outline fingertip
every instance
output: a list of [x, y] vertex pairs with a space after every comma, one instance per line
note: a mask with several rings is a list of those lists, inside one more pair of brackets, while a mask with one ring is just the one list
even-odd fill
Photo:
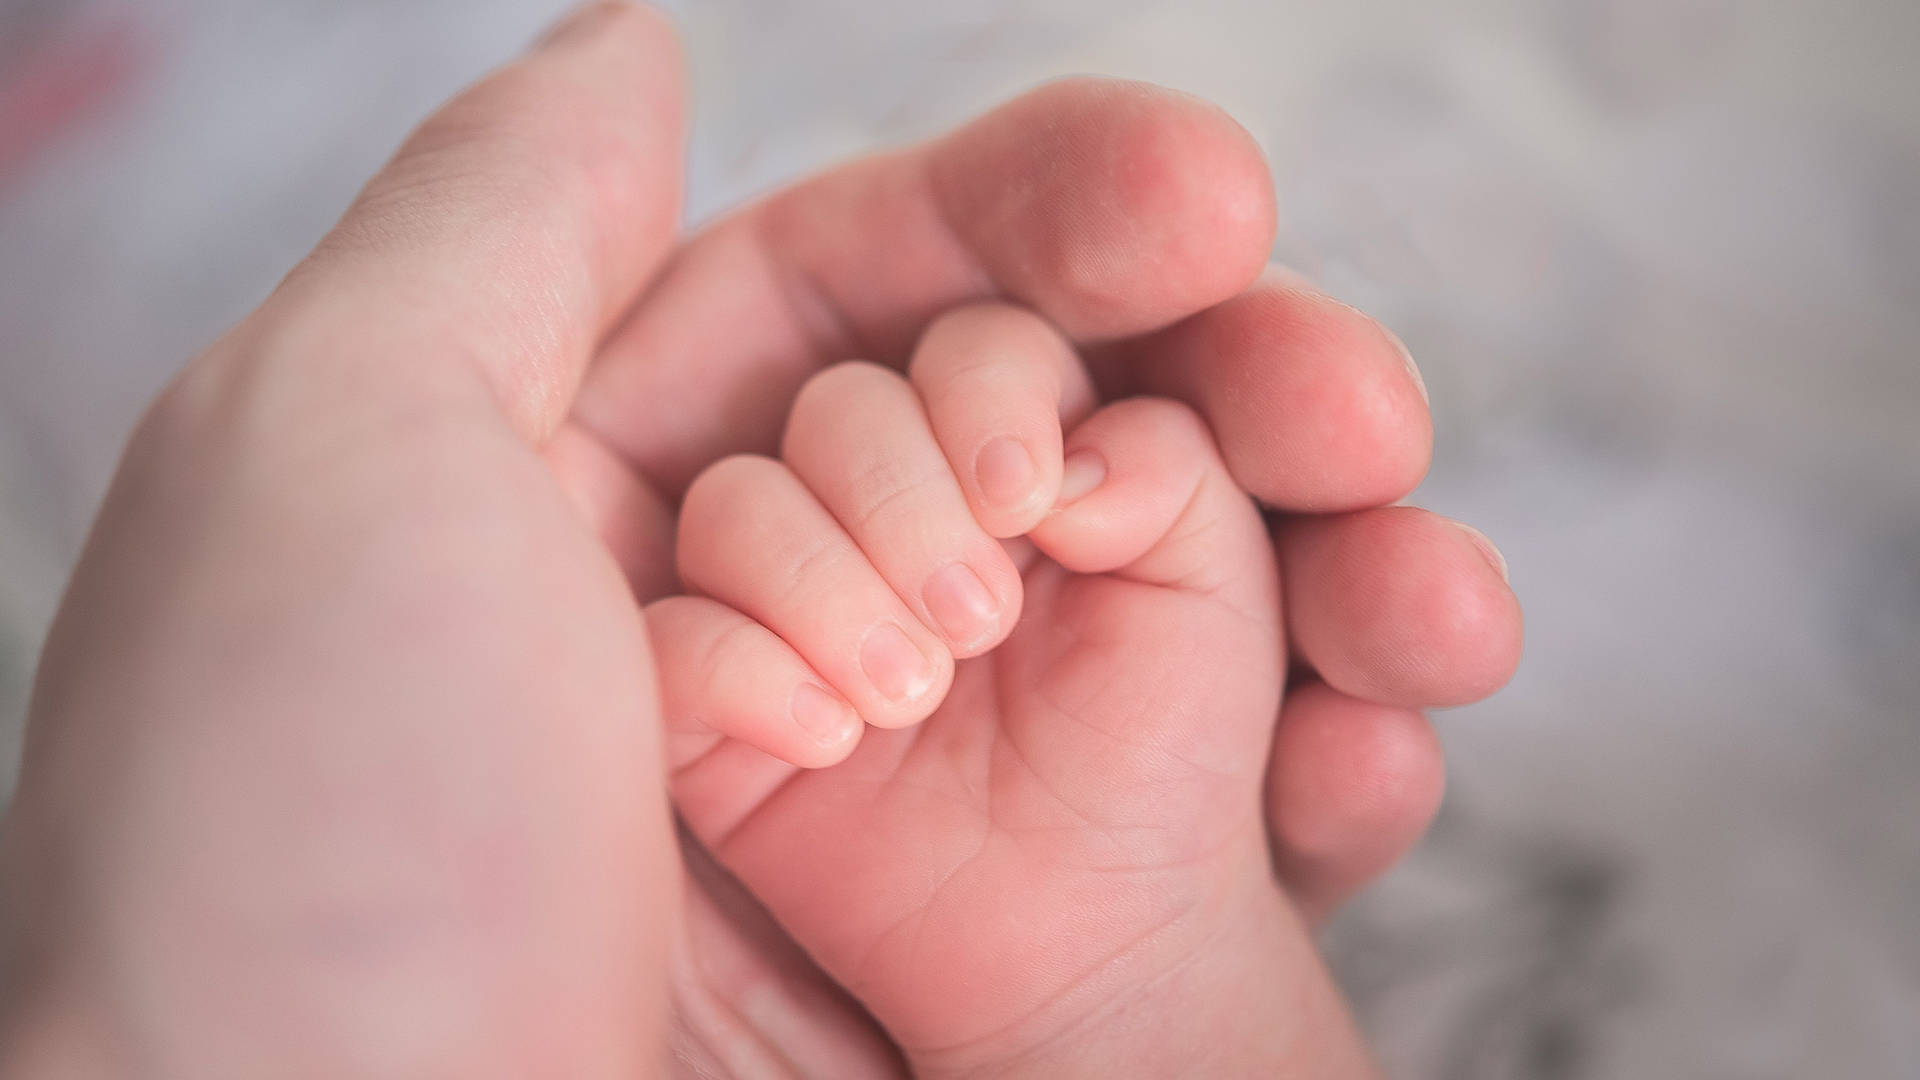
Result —
[[1373, 850], [1398, 846], [1379, 842], [1422, 833], [1445, 792], [1442, 749], [1431, 723], [1417, 710], [1362, 701], [1343, 694], [1322, 682], [1308, 682], [1289, 691], [1284, 720], [1276, 729], [1269, 793], [1276, 841], [1293, 860], [1320, 863], [1348, 861], [1364, 847]]
[[1205, 463], [1193, 430], [1199, 423], [1187, 407], [1164, 399], [1132, 398], [1106, 405], [1066, 437], [1056, 504], [1046, 518], [1029, 535], [1048, 556], [1075, 573], [1115, 572], [1143, 558], [1172, 526], [1198, 487]]
[[933, 179], [955, 227], [989, 272], [1014, 295], [1044, 311], [1075, 338], [1111, 337], [1149, 330], [1231, 296], [1256, 278], [1271, 246], [1277, 215], [1265, 158], [1251, 135], [1220, 108], [1200, 99], [1148, 84], [1108, 78], [1075, 77], [1048, 84], [995, 111], [938, 146], [931, 162]]
[[1055, 502], [1055, 509], [1062, 509], [1073, 504], [1094, 491], [1107, 479], [1108, 469], [1105, 457], [1097, 448], [1082, 447], [1066, 455], [1061, 468], [1061, 480]]
[[1215, 594], [1263, 622], [1273, 622], [1276, 609], [1273, 562], [1266, 534], [1252, 503], [1227, 474], [1203, 420], [1189, 406], [1164, 398], [1131, 398], [1107, 405], [1068, 436], [1059, 508], [1031, 534], [1038, 547], [1063, 566], [1078, 573], [1114, 573], [1131, 580], [1191, 592]]
[[[1111, 104], [1106, 124], [1088, 137], [1125, 167], [1115, 170], [1116, 214], [1142, 234], [1134, 241], [1146, 252], [1156, 253], [1178, 291], [1166, 296], [1170, 307], [1194, 310], [1232, 296], [1252, 282], [1265, 266], [1277, 225], [1275, 198], [1264, 154], [1249, 132], [1218, 105], [1198, 97], [1145, 83], [1087, 79], [1076, 88], [1070, 81], [1063, 92], [1081, 91]], [[1065, 281], [1078, 284], [1090, 301], [1104, 302], [1103, 318], [1110, 325], [1126, 318], [1127, 288], [1115, 287], [1116, 261], [1111, 252], [1088, 251], [1063, 258]]]
[[1524, 619], [1518, 600], [1509, 582], [1505, 559], [1481, 532], [1444, 518], [1437, 518], [1453, 536], [1432, 556], [1435, 567], [1425, 590], [1410, 589], [1407, 604], [1412, 619], [1444, 627], [1444, 633], [1435, 635], [1426, 670], [1452, 673], [1435, 681], [1426, 694], [1428, 708], [1468, 705], [1494, 695], [1510, 681], [1518, 667], [1523, 649]]
[[856, 748], [865, 725], [851, 707], [836, 694], [816, 682], [800, 682], [789, 701], [789, 711], [795, 724], [809, 741], [806, 758], [788, 762], [804, 768], [822, 768], [843, 762]]
[[670, 739], [670, 768], [677, 771], [703, 756], [722, 739], [735, 739], [786, 763], [803, 768], [822, 768], [846, 759], [858, 743], [863, 725], [854, 709], [832, 690], [792, 647], [772, 631], [729, 606], [704, 597], [672, 596], [649, 604], [643, 612], [655, 655], [663, 722]]
[[1463, 522], [1447, 519], [1447, 523], [1464, 533], [1469, 541], [1498, 575], [1502, 582], [1510, 583], [1510, 568], [1505, 556], [1482, 531]]
[[1320, 921], [1338, 905], [1404, 857], [1427, 830], [1445, 794], [1444, 754], [1432, 725], [1416, 710], [1361, 701], [1315, 681], [1290, 690], [1276, 730], [1267, 790], [1267, 808], [1276, 869], [1312, 920]]
[[609, 37], [627, 37], [651, 49], [667, 50], [672, 57], [679, 58], [681, 49], [673, 19], [668, 13], [652, 5], [624, 0], [586, 0], [565, 12], [534, 40], [530, 51], [545, 51]]
[[[762, 624], [871, 725], [902, 728], [920, 722], [938, 707], [953, 679], [954, 658], [947, 648], [789, 464], [749, 454], [724, 458], [694, 479], [683, 504], [677, 554], [681, 577], [689, 592], [726, 604]], [[982, 547], [997, 559], [1005, 557], [983, 538]]]
[[1126, 362], [1140, 387], [1191, 401], [1206, 414], [1236, 481], [1265, 502], [1288, 510], [1322, 513], [1384, 505], [1407, 495], [1422, 482], [1430, 462], [1433, 429], [1423, 387], [1399, 339], [1370, 317], [1332, 298], [1272, 274], [1260, 286], [1125, 348]]
[[[1020, 519], [1044, 506], [1045, 492], [1041, 482], [1041, 473], [1031, 450], [1018, 437], [1002, 435], [990, 438], [974, 456], [971, 489], [980, 505], [978, 512]], [[965, 469], [956, 469], [957, 474], [965, 475]]]
[[1030, 310], [1001, 302], [962, 306], [935, 319], [923, 336], [910, 362], [909, 377], [919, 393], [934, 433], [981, 529], [998, 540], [1024, 535], [1051, 511], [1059, 484], [1063, 424], [1075, 422], [1094, 406], [1091, 382], [1072, 347], [1051, 324]]
[[954, 562], [942, 568], [929, 577], [922, 591], [922, 603], [935, 625], [929, 628], [942, 633], [950, 650], [957, 659], [982, 654], [1005, 639], [1017, 619], [1023, 596], [1016, 578], [1010, 599], [1001, 599], [974, 568], [963, 562]]
[[1518, 601], [1483, 539], [1434, 514], [1412, 507], [1388, 507], [1333, 517], [1290, 521], [1280, 535], [1279, 549], [1289, 601], [1291, 638], [1297, 650], [1331, 686], [1362, 699], [1410, 707], [1451, 707], [1481, 700], [1504, 686], [1516, 670], [1523, 647], [1523, 620]]
[[[908, 704], [927, 699], [951, 666], [895, 622], [881, 622], [867, 629], [858, 646], [858, 656], [860, 668], [874, 688], [889, 702]], [[920, 717], [902, 714], [890, 718], [905, 723], [916, 722]], [[889, 716], [882, 715], [872, 718], [884, 725]]]
[[1018, 436], [993, 436], [979, 449], [969, 470], [964, 464], [955, 464], [955, 475], [959, 477], [970, 508], [981, 530], [998, 541], [1028, 534], [1054, 507], [1060, 482], [1059, 434], [1050, 431], [1031, 441]]

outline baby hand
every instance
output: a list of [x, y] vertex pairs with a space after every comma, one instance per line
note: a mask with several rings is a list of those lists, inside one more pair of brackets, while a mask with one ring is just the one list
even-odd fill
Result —
[[1146, 1042], [1098, 1029], [1121, 1006], [1136, 1018], [1159, 995], [1174, 1017], [1198, 978], [1217, 999], [1223, 977], [1251, 993], [1267, 968], [1298, 981], [1305, 943], [1271, 876], [1260, 794], [1285, 663], [1272, 551], [1253, 502], [1230, 480], [1204, 424], [1182, 404], [1138, 398], [1096, 408], [1091, 382], [1066, 343], [1032, 314], [988, 305], [942, 317], [921, 342], [906, 377], [872, 364], [846, 363], [817, 374], [794, 403], [779, 460], [741, 455], [714, 464], [689, 489], [679, 522], [678, 567], [688, 593], [648, 607], [668, 723], [674, 800], [690, 828], [824, 967], [868, 1007], [920, 1069], [984, 1068], [1085, 1038], [1136, 1072], [1156, 1052], [1190, 1065], [1193, 1050], [1161, 1028]]

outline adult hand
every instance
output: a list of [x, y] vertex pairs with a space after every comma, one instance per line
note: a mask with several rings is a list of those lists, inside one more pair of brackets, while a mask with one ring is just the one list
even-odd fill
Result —
[[802, 1068], [893, 1067], [886, 1044], [721, 875], [698, 868], [684, 938], [677, 931], [680, 884], [661, 790], [653, 686], [634, 596], [655, 596], [671, 577], [670, 507], [693, 472], [728, 450], [770, 448], [792, 392], [812, 369], [849, 355], [897, 361], [933, 313], [984, 295], [1021, 299], [1097, 350], [1107, 387], [1183, 395], [1207, 415], [1237, 480], [1292, 516], [1277, 531], [1291, 636], [1320, 678], [1298, 681], [1280, 715], [1268, 788], [1277, 868], [1303, 908], [1317, 915], [1396, 857], [1424, 825], [1439, 791], [1439, 754], [1417, 707], [1469, 699], [1505, 679], [1518, 639], [1512, 597], [1471, 536], [1414, 510], [1377, 509], [1416, 483], [1428, 453], [1424, 403], [1393, 339], [1361, 315], [1261, 272], [1274, 213], [1263, 165], [1246, 135], [1210, 106], [1148, 87], [1089, 80], [1052, 85], [928, 146], [861, 162], [788, 190], [672, 249], [680, 169], [681, 82], [670, 29], [643, 9], [599, 4], [430, 119], [268, 302], [189, 368], [136, 433], [47, 647], [3, 859], [22, 1058], [213, 1075], [387, 1073], [639, 1072], [657, 1053], [669, 952], [684, 1055], [770, 1053]]
[[[1497, 551], [1477, 532], [1415, 508], [1391, 506], [1423, 477], [1432, 441], [1424, 389], [1400, 341], [1374, 321], [1285, 272], [1263, 268], [1275, 224], [1270, 181], [1257, 147], [1229, 117], [1197, 99], [1142, 84], [1076, 78], [1039, 89], [932, 143], [855, 162], [793, 186], [706, 228], [686, 242], [601, 351], [548, 454], [645, 599], [670, 589], [671, 514], [692, 475], [726, 453], [773, 451], [794, 392], [819, 367], [851, 356], [902, 365], [921, 330], [943, 309], [990, 296], [1029, 303], [1085, 345], [1109, 396], [1144, 390], [1189, 400], [1208, 417], [1237, 480], [1274, 508], [1286, 620], [1297, 669], [1276, 725], [1267, 789], [1275, 868], [1309, 921], [1316, 923], [1406, 853], [1428, 825], [1444, 786], [1440, 747], [1421, 709], [1476, 701], [1505, 683], [1518, 659], [1520, 616]], [[717, 956], [692, 1015], [718, 1018], [707, 1044], [740, 1041], [728, 1004], [748, 994], [845, 1031], [859, 1026], [778, 929], [720, 874], [691, 916]], [[766, 1053], [824, 1065], [817, 1045], [784, 1043]]]

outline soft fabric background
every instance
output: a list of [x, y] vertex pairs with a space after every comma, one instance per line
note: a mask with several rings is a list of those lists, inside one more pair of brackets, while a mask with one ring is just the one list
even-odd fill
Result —
[[[1054, 0], [932, 4], [684, 2], [681, 12], [697, 84], [691, 215], [697, 219], [842, 154], [926, 135], [1044, 77], [1086, 70], [1155, 78], [1227, 105], [1271, 151], [1284, 221], [1275, 253], [1386, 320], [1408, 340], [1434, 392], [1439, 447], [1422, 502], [1482, 525], [1505, 549], [1529, 615], [1529, 654], [1512, 688], [1486, 704], [1438, 716], [1454, 772], [1446, 813], [1423, 850], [1335, 928], [1329, 943], [1393, 1074], [1407, 1078], [1920, 1077], [1920, 277], [1920, 5], [1908, 0], [1775, 4], [1734, 0], [1348, 0]], [[168, 0], [140, 5], [0, 0], [0, 718], [9, 764], [39, 640], [128, 426], [169, 372], [254, 303], [318, 235], [418, 116], [531, 36], [555, 9], [547, 0]]]

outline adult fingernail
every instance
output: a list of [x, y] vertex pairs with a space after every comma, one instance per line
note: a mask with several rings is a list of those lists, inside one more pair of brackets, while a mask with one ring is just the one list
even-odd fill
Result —
[[1429, 393], [1422, 375], [1409, 350], [1402, 340], [1391, 331], [1384, 331], [1400, 355], [1407, 372], [1425, 402], [1430, 403]]
[[898, 702], [910, 701], [923, 695], [931, 686], [934, 678], [933, 666], [899, 627], [888, 622], [872, 628], [861, 646], [860, 661], [863, 670], [876, 689], [886, 698]]
[[976, 481], [981, 492], [989, 502], [1005, 507], [1017, 506], [1026, 500], [1032, 489], [1036, 473], [1032, 457], [1019, 441], [1009, 436], [1002, 436], [989, 441], [977, 454], [974, 468]]
[[1485, 534], [1473, 527], [1460, 522], [1451, 522], [1466, 534], [1487, 561], [1499, 574], [1504, 581], [1510, 581], [1508, 564], [1504, 556]]
[[545, 31], [533, 44], [536, 50], [590, 34], [615, 14], [622, 5], [601, 0], [586, 0], [562, 16]]
[[1105, 479], [1107, 472], [1105, 460], [1098, 452], [1091, 450], [1080, 450], [1068, 455], [1064, 461], [1062, 481], [1056, 506], [1065, 506], [1083, 497], [1099, 486]]
[[954, 563], [934, 573], [923, 588], [923, 600], [928, 610], [952, 643], [961, 646], [970, 645], [997, 624], [998, 607], [992, 594], [977, 574], [965, 563]]
[[850, 709], [827, 691], [813, 684], [803, 683], [796, 689], [791, 702], [791, 711], [796, 724], [819, 745], [831, 747], [845, 741], [857, 728], [859, 722]]
[[1263, 280], [1297, 291], [1302, 291], [1318, 295], [1322, 293], [1317, 282], [1303, 271], [1288, 264], [1269, 262], [1262, 273]]

